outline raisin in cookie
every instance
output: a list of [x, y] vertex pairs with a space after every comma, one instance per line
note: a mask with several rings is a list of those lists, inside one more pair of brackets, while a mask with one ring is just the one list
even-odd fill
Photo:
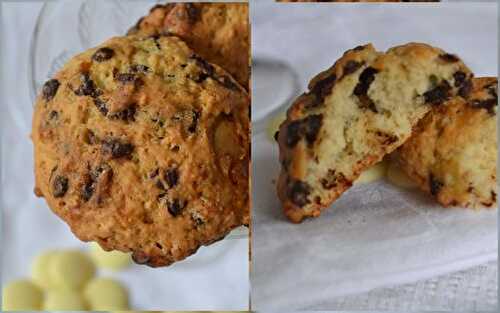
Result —
[[44, 197], [53, 211], [68, 223], [74, 233], [83, 241], [96, 241], [106, 250], [115, 249], [132, 253], [134, 261], [152, 266], [164, 266], [193, 254], [202, 245], [207, 245], [222, 238], [234, 228], [249, 222], [249, 97], [245, 90], [223, 70], [194, 54], [183, 41], [175, 37], [146, 38], [129, 36], [114, 38], [71, 59], [54, 78], [46, 82], [36, 102], [32, 135], [35, 153], [36, 194]]
[[146, 36], [151, 36], [167, 34], [174, 34], [180, 37], [197, 53], [208, 61], [219, 65], [229, 72], [242, 86], [248, 88], [250, 72], [250, 33], [248, 13], [248, 4], [244, 3], [172, 3], [153, 7], [148, 15], [140, 19], [138, 23], [128, 33]]
[[436, 198], [438, 202], [445, 206], [458, 206], [475, 208], [496, 206], [497, 189], [496, 184], [497, 140], [496, 134], [497, 90], [497, 78], [475, 78], [473, 82], [473, 89], [468, 100], [456, 96], [440, 106], [434, 107], [428, 115], [418, 123], [412, 136], [397, 152], [402, 169], [424, 190]]
[[329, 69], [316, 76], [309, 84], [309, 91], [298, 98], [287, 112], [287, 119], [280, 127], [278, 138], [282, 168], [278, 184], [278, 195], [282, 202], [285, 213], [292, 222], [301, 222], [304, 218], [317, 216], [347, 189], [363, 170], [375, 163], [404, 143], [411, 135], [412, 128], [432, 107], [441, 105], [446, 99], [459, 93], [466, 96], [470, 90], [472, 74], [456, 56], [424, 44], [411, 43], [392, 48], [385, 53], [377, 52], [372, 45], [360, 46], [348, 51]]

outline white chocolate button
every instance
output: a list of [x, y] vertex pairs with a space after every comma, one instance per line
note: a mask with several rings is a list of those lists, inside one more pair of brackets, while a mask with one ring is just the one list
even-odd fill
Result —
[[96, 243], [92, 243], [90, 249], [90, 255], [93, 260], [97, 265], [99, 267], [107, 269], [115, 270], [115, 271], [123, 269], [131, 264], [131, 258], [129, 254], [117, 251], [112, 251], [108, 252], [104, 250]]
[[43, 294], [41, 289], [37, 285], [32, 282], [28, 280], [18, 280], [7, 284], [4, 286], [2, 294], [2, 307], [3, 311], [36, 311], [40, 310], [43, 298]]
[[74, 290], [68, 289], [61, 289], [57, 290], [50, 290], [47, 294], [45, 298], [43, 309], [46, 311], [82, 311], [87, 310], [84, 300], [80, 292]]
[[49, 271], [50, 265], [57, 251], [46, 251], [36, 256], [31, 266], [31, 275], [34, 283], [35, 283], [42, 288], [49, 289], [54, 287], [54, 283], [51, 281]]
[[107, 311], [126, 310], [128, 309], [128, 296], [127, 291], [121, 283], [113, 279], [107, 278], [95, 278], [89, 282], [85, 288], [84, 293], [85, 298], [90, 307], [91, 310]]
[[94, 277], [95, 273], [95, 267], [92, 261], [85, 253], [74, 250], [69, 250], [67, 251], [63, 251], [56, 253], [50, 263], [49, 272], [50, 279], [56, 288], [61, 289], [65, 288], [74, 289], [79, 289], [83, 287], [87, 281]]

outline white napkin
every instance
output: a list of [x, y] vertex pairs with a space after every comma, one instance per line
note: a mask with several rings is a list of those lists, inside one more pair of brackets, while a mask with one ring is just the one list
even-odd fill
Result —
[[[261, 132], [253, 137], [253, 247], [252, 302], [254, 309], [300, 309], [306, 307], [326, 309], [317, 305], [333, 297], [366, 291], [372, 288], [419, 280], [482, 263], [497, 258], [497, 210], [476, 211], [462, 209], [444, 209], [420, 192], [402, 190], [383, 181], [352, 188], [319, 218], [306, 221], [299, 225], [290, 224], [282, 214], [275, 193], [275, 181], [279, 171], [277, 147]], [[461, 56], [477, 75], [497, 75], [497, 7], [493, 4], [367, 5], [334, 5], [325, 3], [313, 5], [257, 5], [253, 12], [253, 56], [256, 60], [264, 56], [277, 58], [291, 65], [298, 74], [304, 91], [307, 82], [315, 74], [331, 65], [345, 50], [370, 41], [380, 50], [411, 41], [426, 42]], [[262, 99], [273, 95], [257, 95], [253, 96]]]

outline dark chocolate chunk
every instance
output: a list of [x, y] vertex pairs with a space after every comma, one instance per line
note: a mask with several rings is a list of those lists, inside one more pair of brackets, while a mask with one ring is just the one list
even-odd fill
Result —
[[136, 75], [132, 73], [117, 73], [114, 78], [118, 81], [124, 83], [131, 83], [135, 82], [136, 78]]
[[129, 143], [123, 142], [118, 139], [110, 138], [108, 138], [102, 141], [102, 152], [107, 155], [109, 155], [114, 159], [118, 158], [129, 157], [132, 153], [134, 149], [133, 145]]
[[288, 183], [287, 194], [287, 196], [290, 200], [291, 202], [300, 207], [302, 207], [311, 202], [308, 198], [311, 189], [309, 185], [307, 183], [297, 180], [293, 180]]
[[275, 141], [278, 141], [279, 135], [279, 131], [277, 131], [274, 133], [274, 137]]
[[170, 188], [172, 188], [176, 186], [178, 182], [179, 176], [178, 169], [176, 168], [172, 168], [165, 170], [164, 177], [164, 179], [165, 181], [169, 187]]
[[470, 102], [470, 105], [475, 108], [483, 109], [487, 110], [489, 114], [494, 115], [495, 115], [495, 107], [497, 106], [498, 102], [498, 100], [496, 99], [487, 99], [485, 100], [474, 100]]
[[343, 173], [336, 173], [336, 171], [332, 169], [329, 169], [326, 175], [326, 176], [321, 179], [321, 183], [324, 189], [331, 189], [338, 186], [340, 184], [346, 184], [350, 185], [353, 183], [349, 183], [345, 177]]
[[174, 200], [167, 201], [167, 207], [168, 211], [172, 216], [176, 217], [181, 214], [183, 210], [186, 206], [186, 202], [178, 199], [172, 199]]
[[94, 98], [98, 97], [101, 93], [97, 88], [88, 73], [83, 73], [80, 77], [81, 84], [80, 85], [77, 90], [74, 91], [75, 94], [79, 96], [89, 96]]
[[114, 52], [111, 48], [105, 47], [99, 49], [93, 54], [92, 59], [93, 60], [97, 62], [103, 62], [110, 59], [114, 56]]
[[108, 179], [112, 177], [113, 173], [112, 169], [109, 165], [104, 163], [100, 165], [92, 171], [87, 175], [85, 183], [82, 188], [81, 193], [82, 199], [86, 202], [90, 200], [94, 194], [94, 193], [103, 173], [106, 173]]
[[449, 84], [445, 79], [441, 83], [432, 89], [428, 91], [423, 94], [425, 101], [425, 103], [429, 103], [433, 105], [440, 105], [450, 97], [451, 86]]
[[395, 142], [399, 139], [398, 136], [388, 133], [380, 131], [376, 131], [375, 134], [381, 139], [381, 143], [385, 145], [389, 145]]
[[50, 111], [49, 115], [49, 119], [52, 120], [57, 120], [59, 116], [59, 113], [56, 111]]
[[433, 174], [431, 173], [429, 177], [429, 184], [431, 195], [436, 196], [438, 195], [440, 191], [444, 184], [435, 178]]
[[354, 51], [361, 51], [365, 49], [365, 46], [359, 45], [361, 46], [358, 46], [352, 49]]
[[69, 185], [69, 181], [67, 177], [61, 176], [59, 175], [54, 178], [52, 185], [53, 189], [53, 195], [56, 199], [57, 198], [63, 197], [66, 193], [68, 189]]
[[453, 54], [445, 53], [446, 54], [442, 54], [438, 57], [443, 60], [450, 63], [454, 63], [460, 61], [460, 60], [457, 56]]
[[135, 116], [137, 109], [137, 108], [136, 104], [132, 104], [127, 107], [127, 108], [123, 110], [109, 115], [109, 118], [114, 119], [119, 119], [126, 122], [131, 122], [135, 121]]
[[194, 133], [196, 130], [200, 116], [201, 116], [201, 112], [193, 110], [192, 113], [192, 121], [188, 128], [188, 130], [190, 133]]
[[314, 85], [310, 90], [310, 94], [314, 95], [314, 100], [306, 104], [306, 108], [313, 108], [319, 106], [323, 102], [325, 97], [331, 94], [332, 89], [336, 82], [337, 78], [335, 74], [332, 74], [318, 81]]
[[133, 73], [148, 73], [149, 71], [149, 67], [145, 65], [137, 64], [133, 64], [132, 66], [131, 64], [130, 71]]
[[363, 62], [358, 62], [353, 60], [349, 60], [344, 66], [343, 71], [343, 76], [345, 76], [353, 73], [360, 68], [363, 64]]
[[293, 121], [288, 125], [287, 130], [287, 146], [291, 147], [295, 146], [301, 138], [305, 137], [308, 144], [310, 146], [314, 143], [316, 139], [322, 124], [323, 114], [314, 114], [307, 117], [301, 120]]
[[368, 90], [371, 84], [374, 80], [376, 75], [379, 71], [371, 67], [367, 67], [360, 75], [358, 84], [354, 87], [353, 94], [357, 96], [360, 100], [359, 107], [363, 109], [368, 109], [375, 113], [378, 113], [376, 106], [372, 99], [367, 95]]
[[99, 111], [100, 111], [102, 115], [106, 116], [108, 114], [108, 110], [106, 102], [98, 98], [94, 98], [93, 100], [94, 104]]
[[470, 93], [472, 90], [472, 83], [471, 78], [467, 76], [467, 74], [461, 71], [458, 71], [453, 74], [454, 80], [454, 86], [459, 89], [458, 90], [458, 94], [462, 97], [466, 98]]
[[47, 101], [48, 101], [52, 100], [55, 96], [57, 92], [60, 85], [59, 81], [55, 79], [51, 79], [46, 82], [45, 83], [42, 88], [42, 97]]

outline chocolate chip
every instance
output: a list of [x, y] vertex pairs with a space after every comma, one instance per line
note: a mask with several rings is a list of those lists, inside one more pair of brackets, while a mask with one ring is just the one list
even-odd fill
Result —
[[379, 71], [371, 67], [367, 67], [360, 75], [359, 80], [352, 93], [357, 96], [360, 102], [358, 105], [360, 109], [368, 109], [375, 113], [378, 113], [376, 106], [372, 99], [367, 95], [368, 90], [371, 84], [374, 80], [376, 75]]
[[50, 111], [49, 116], [49, 118], [50, 120], [54, 120], [58, 119], [59, 115], [60, 114], [56, 111]]
[[306, 140], [309, 145], [312, 145], [315, 141], [322, 124], [323, 115], [321, 114], [314, 114], [316, 115], [311, 115], [305, 118], [303, 121], [304, 132]]
[[454, 80], [454, 86], [459, 89], [458, 92], [459, 95], [465, 98], [469, 95], [472, 90], [472, 82], [470, 78], [469, 79], [467, 74], [461, 71], [458, 71], [453, 74]]
[[381, 143], [385, 145], [389, 145], [397, 141], [399, 138], [398, 136], [388, 133], [380, 131], [376, 131], [375, 134], [381, 139]]
[[135, 82], [136, 78], [136, 75], [132, 73], [117, 73], [114, 78], [118, 81], [124, 83], [131, 83]]
[[183, 201], [178, 199], [174, 199], [170, 201], [167, 201], [167, 207], [168, 211], [172, 216], [176, 217], [181, 214], [186, 205], [185, 201]]
[[159, 174], [159, 168], [157, 168], [152, 172], [150, 173], [149, 178], [152, 179], [158, 176]]
[[109, 155], [114, 159], [118, 158], [129, 157], [132, 153], [134, 149], [134, 147], [132, 144], [120, 141], [121, 140], [110, 138], [108, 138], [102, 142], [102, 152], [107, 155]]
[[188, 130], [190, 133], [194, 133], [196, 130], [199, 119], [201, 115], [202, 114], [198, 111], [193, 110], [192, 113], [192, 121], [188, 128]]
[[279, 135], [279, 131], [276, 131], [274, 134], [274, 140], [277, 141], [278, 141]]
[[170, 168], [172, 169], [167, 169], [164, 174], [164, 179], [169, 187], [170, 188], [172, 188], [176, 186], [178, 182], [179, 175], [178, 170], [177, 168]]
[[297, 180], [293, 180], [288, 183], [287, 193], [287, 197], [291, 200], [291, 202], [300, 207], [302, 207], [311, 202], [308, 198], [311, 189], [309, 185], [307, 183]]
[[364, 62], [358, 62], [353, 60], [349, 60], [344, 66], [343, 71], [343, 76], [345, 76], [355, 72], [357, 70], [362, 66]]
[[352, 49], [354, 51], [361, 51], [365, 49], [365, 46], [359, 45], [361, 46], [358, 46]]
[[425, 101], [425, 103], [429, 103], [433, 105], [440, 105], [450, 97], [451, 86], [449, 84], [446, 80], [443, 80], [442, 83], [432, 89], [428, 91], [423, 94]]
[[371, 84], [374, 80], [375, 79], [375, 75], [379, 72], [378, 70], [372, 67], [366, 67], [360, 75], [358, 84], [356, 86], [353, 92], [354, 95], [358, 96], [362, 95], [366, 95]]
[[157, 180], [155, 184], [156, 187], [161, 190], [166, 190], [166, 189], [162, 181], [161, 180]]
[[101, 93], [96, 87], [93, 81], [90, 77], [88, 73], [83, 73], [80, 77], [81, 84], [80, 85], [77, 90], [74, 91], [75, 94], [79, 96], [89, 96], [93, 98], [94, 98], [98, 97]]
[[110, 59], [114, 56], [114, 52], [111, 48], [105, 47], [99, 49], [93, 54], [92, 59], [93, 60], [97, 62], [102, 62]]
[[431, 195], [436, 196], [438, 195], [440, 191], [443, 186], [443, 183], [436, 179], [432, 173], [429, 176], [429, 184]]
[[134, 64], [130, 66], [130, 71], [134, 73], [148, 73], [149, 71], [149, 67], [145, 65], [138, 64]]
[[94, 98], [93, 100], [94, 104], [99, 111], [100, 111], [102, 115], [107, 116], [108, 112], [107, 103], [102, 100], [98, 98]]
[[306, 104], [306, 108], [313, 108], [319, 106], [323, 102], [325, 97], [331, 94], [333, 86], [335, 85], [337, 78], [335, 74], [331, 74], [316, 82], [310, 89], [310, 94], [314, 95], [314, 100]]
[[332, 169], [329, 169], [325, 177], [323, 177], [320, 181], [323, 187], [323, 188], [328, 190], [338, 186], [340, 184], [345, 184], [345, 183], [349, 184], [343, 173], [336, 173], [336, 171]]
[[441, 54], [439, 57], [443, 60], [450, 63], [454, 63], [460, 61], [460, 60], [456, 55], [445, 53], [446, 54]]
[[53, 195], [56, 199], [57, 198], [63, 197], [66, 193], [68, 189], [69, 185], [69, 181], [67, 177], [61, 176], [59, 175], [54, 178], [52, 185], [53, 189]]
[[491, 190], [491, 198], [492, 202], [496, 202], [497, 199], [497, 195], [495, 191]]
[[487, 110], [489, 114], [494, 115], [495, 115], [495, 107], [497, 106], [498, 102], [498, 100], [496, 99], [488, 99], [484, 100], [474, 100], [471, 102], [470, 103], [471, 106], [475, 108], [483, 109]]
[[[82, 188], [81, 193], [82, 198], [85, 202], [90, 200], [94, 194], [95, 191], [100, 180], [103, 181], [106, 179], [109, 180], [113, 175], [113, 170], [109, 165], [104, 163], [100, 165], [92, 171], [87, 175], [85, 183]], [[107, 176], [101, 179], [101, 177], [105, 172]]]
[[48, 101], [52, 100], [55, 96], [57, 92], [60, 85], [59, 81], [55, 79], [51, 79], [46, 82], [45, 83], [42, 88], [42, 97], [47, 101]]
[[302, 137], [306, 137], [305, 138], [309, 146], [310, 146], [314, 143], [316, 139], [322, 124], [323, 114], [314, 114], [300, 120], [293, 121], [288, 125], [287, 130], [287, 146], [291, 147], [295, 146]]
[[114, 119], [119, 119], [126, 122], [131, 122], [135, 121], [135, 116], [137, 109], [137, 108], [136, 104], [132, 104], [127, 107], [127, 108], [123, 110], [109, 115], [109, 118]]

